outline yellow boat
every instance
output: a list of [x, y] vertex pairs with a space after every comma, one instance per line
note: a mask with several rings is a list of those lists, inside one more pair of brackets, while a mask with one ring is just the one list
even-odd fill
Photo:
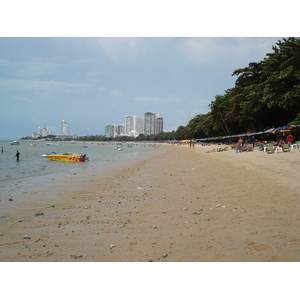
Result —
[[85, 154], [81, 155], [78, 155], [69, 153], [66, 153], [62, 154], [51, 154], [45, 155], [45, 157], [51, 160], [58, 161], [77, 162], [83, 162], [88, 160], [88, 159]]

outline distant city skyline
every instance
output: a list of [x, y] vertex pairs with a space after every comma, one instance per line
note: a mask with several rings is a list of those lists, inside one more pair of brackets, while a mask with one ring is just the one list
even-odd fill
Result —
[[116, 137], [124, 135], [136, 137], [142, 134], [146, 135], [157, 134], [163, 131], [163, 119], [159, 113], [146, 112], [144, 115], [144, 118], [135, 115], [131, 116], [125, 116], [125, 123], [117, 124], [109, 124], [105, 126], [105, 137]]
[[49, 135], [52, 135], [53, 131], [52, 133], [52, 128], [44, 127], [38, 127], [37, 133], [36, 131], [33, 131], [31, 136], [32, 138], [45, 137]]
[[[124, 135], [136, 137], [142, 134], [148, 135], [163, 132], [163, 119], [159, 112], [155, 113], [149, 112], [145, 112], [144, 117], [140, 117], [136, 115], [128, 116], [127, 114], [125, 117], [125, 123], [117, 124], [112, 124], [106, 125], [104, 131], [104, 136], [109, 137], [115, 137]], [[32, 131], [31, 138], [45, 137], [49, 135], [54, 135], [58, 138], [62, 139], [71, 138], [75, 138], [83, 135], [79, 135], [70, 133], [70, 125], [68, 121], [62, 120], [61, 123], [61, 132], [53, 132], [53, 129], [50, 127], [38, 127], [38, 132]], [[91, 134], [86, 134], [87, 137]], [[99, 133], [98, 135], [103, 135]]]

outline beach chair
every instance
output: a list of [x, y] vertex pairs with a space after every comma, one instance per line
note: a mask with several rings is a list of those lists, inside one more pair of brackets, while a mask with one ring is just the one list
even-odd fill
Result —
[[275, 153], [282, 152], [283, 152], [283, 148], [278, 146], [274, 147], [273, 146]]
[[300, 141], [296, 141], [297, 147], [300, 148]]
[[283, 148], [283, 152], [287, 152], [291, 150], [290, 149], [288, 144], [284, 144], [282, 148]]
[[298, 147], [299, 146], [295, 143], [294, 143], [290, 145], [290, 150], [294, 150], [293, 149]]
[[273, 153], [274, 153], [274, 149], [273, 144], [269, 144], [266, 148], [265, 150], [268, 154]]

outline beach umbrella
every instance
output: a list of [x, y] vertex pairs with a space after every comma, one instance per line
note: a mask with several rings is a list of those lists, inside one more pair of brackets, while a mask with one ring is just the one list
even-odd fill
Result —
[[292, 132], [297, 131], [299, 131], [300, 129], [300, 124], [296, 125], [291, 125], [292, 129], [291, 130]]
[[263, 133], [273, 133], [274, 129], [275, 128], [271, 128], [267, 130]]
[[291, 126], [284, 125], [286, 126], [279, 127], [274, 129], [273, 132], [273, 133], [277, 134], [275, 133], [281, 133], [288, 132], [292, 131], [293, 127]]

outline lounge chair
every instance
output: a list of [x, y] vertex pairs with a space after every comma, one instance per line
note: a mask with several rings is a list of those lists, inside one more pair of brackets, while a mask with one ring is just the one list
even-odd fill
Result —
[[294, 143], [290, 145], [290, 150], [294, 150], [293, 149], [298, 147], [296, 143]]
[[300, 141], [294, 143], [293, 144], [292, 142], [290, 150], [293, 150], [295, 148], [299, 148], [300, 146]]
[[273, 153], [274, 153], [274, 149], [273, 144], [269, 144], [266, 148], [266, 150], [265, 150], [268, 154]]
[[288, 144], [284, 144], [282, 148], [283, 148], [283, 152], [287, 152], [290, 151], [290, 148]]
[[283, 148], [280, 146], [275, 146], [277, 147], [273, 147], [275, 152], [275, 153], [282, 152], [283, 152]]

